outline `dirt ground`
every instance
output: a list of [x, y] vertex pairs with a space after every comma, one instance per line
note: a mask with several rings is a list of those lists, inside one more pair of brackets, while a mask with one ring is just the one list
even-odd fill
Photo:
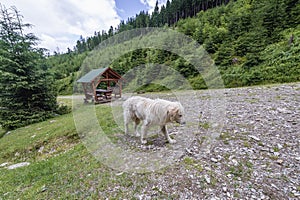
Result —
[[[163, 172], [150, 173], [145, 175], [133, 175], [147, 180], [142, 186], [143, 190], [133, 197], [140, 199], [170, 198], [179, 199], [300, 199], [300, 126], [299, 122], [300, 110], [300, 83], [280, 85], [264, 86], [218, 90], [180, 92], [176, 95], [164, 93], [160, 94], [142, 94], [153, 98], [159, 97], [172, 100], [180, 100], [186, 109], [187, 129], [182, 130], [194, 138], [185, 146], [183, 154], [174, 158], [174, 163], [166, 168]], [[181, 131], [180, 127], [171, 127], [170, 131], [176, 139]], [[147, 148], [152, 149], [164, 147], [155, 143], [155, 137]], [[139, 139], [130, 139], [125, 139], [132, 145], [138, 145]], [[139, 145], [140, 150], [146, 149], [145, 145]], [[141, 184], [137, 182], [134, 187]]]

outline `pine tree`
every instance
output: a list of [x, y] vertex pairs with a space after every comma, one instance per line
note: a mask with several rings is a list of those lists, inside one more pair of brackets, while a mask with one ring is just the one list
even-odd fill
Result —
[[300, 18], [300, 4], [299, 0], [287, 0], [285, 1], [286, 7], [286, 12], [288, 16], [287, 18], [287, 22], [291, 27], [295, 27], [299, 24]]
[[283, 30], [285, 27], [286, 18], [286, 14], [285, 9], [286, 11], [285, 3], [284, 5], [285, 0], [267, 0], [259, 2], [263, 4], [259, 10], [261, 14], [258, 16], [263, 20], [263, 24], [262, 24], [267, 31], [266, 36], [271, 39], [270, 43], [276, 41], [280, 40], [280, 36], [279, 32]]
[[159, 12], [158, 1], [156, 1], [156, 4], [154, 10], [152, 14], [151, 19], [152, 24], [150, 24], [154, 27], [159, 27]]
[[172, 21], [172, 16], [171, 5], [170, 0], [167, 0], [166, 5], [166, 12], [167, 22], [169, 26], [171, 25]]
[[56, 93], [53, 86], [53, 80], [39, 65], [39, 61], [44, 59], [42, 50], [35, 47], [38, 40], [33, 34], [25, 34], [23, 30], [31, 25], [22, 23], [22, 17], [14, 6], [13, 8], [7, 9], [0, 4], [0, 77], [0, 123], [3, 128], [8, 129], [12, 129], [30, 124], [36, 122], [44, 120], [52, 116], [57, 109], [56, 97]]

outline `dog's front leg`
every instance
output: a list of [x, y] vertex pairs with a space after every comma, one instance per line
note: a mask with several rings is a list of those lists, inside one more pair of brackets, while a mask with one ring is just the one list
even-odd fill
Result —
[[138, 131], [138, 126], [140, 122], [141, 121], [137, 118], [135, 121], [135, 126], [134, 127], [136, 136], [140, 136], [140, 133]]
[[161, 130], [165, 136], [169, 143], [174, 144], [172, 143], [176, 143], [176, 140], [170, 138], [169, 134], [168, 133], [166, 125], [162, 125], [161, 128]]
[[125, 130], [125, 134], [128, 134], [129, 126], [128, 128], [129, 123], [128, 120], [125, 119], [124, 122]]

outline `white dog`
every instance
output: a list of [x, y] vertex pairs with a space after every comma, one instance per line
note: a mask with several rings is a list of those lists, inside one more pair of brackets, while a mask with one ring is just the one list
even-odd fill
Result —
[[141, 143], [146, 145], [147, 141], [143, 138], [147, 138], [147, 131], [150, 125], [159, 125], [161, 130], [165, 136], [169, 143], [175, 143], [177, 140], [171, 139], [167, 131], [166, 124], [170, 122], [176, 122], [181, 124], [185, 124], [182, 120], [184, 112], [183, 106], [178, 102], [173, 102], [165, 100], [159, 99], [152, 100], [152, 99], [137, 96], [133, 96], [126, 100], [123, 104], [124, 118], [125, 130], [125, 134], [128, 134], [128, 125], [130, 121], [135, 121], [135, 132], [138, 137], [139, 135], [137, 128], [140, 122], [143, 121], [141, 129]]

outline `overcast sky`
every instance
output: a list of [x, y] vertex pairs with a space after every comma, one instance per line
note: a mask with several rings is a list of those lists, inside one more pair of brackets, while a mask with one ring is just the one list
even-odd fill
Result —
[[[130, 17], [134, 16], [143, 10], [152, 12], [156, 2], [156, 0], [1, 0], [1, 4], [7, 8], [14, 6], [18, 9], [23, 16], [23, 22], [34, 25], [30, 31], [34, 33], [41, 41], [39, 46], [50, 50], [51, 52], [56, 51], [65, 52], [68, 47], [73, 49], [81, 34], [83, 37], [92, 36], [96, 30], [97, 31], [108, 30], [110, 26], [117, 27], [121, 20], [126, 20]], [[159, 5], [165, 4], [167, 0], [158, 0]]]

